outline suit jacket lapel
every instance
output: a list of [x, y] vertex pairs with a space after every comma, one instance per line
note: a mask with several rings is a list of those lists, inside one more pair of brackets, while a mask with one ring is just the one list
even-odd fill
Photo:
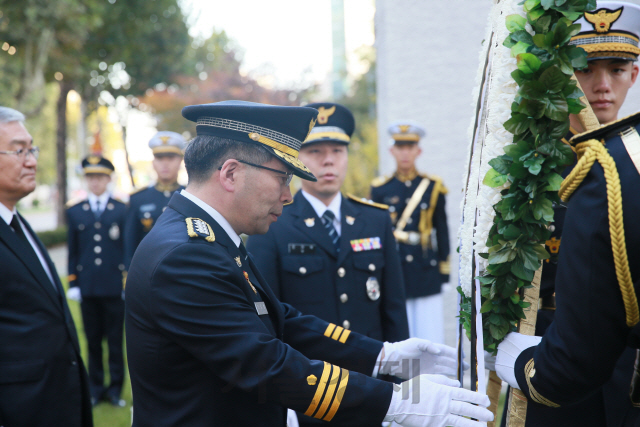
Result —
[[[338, 258], [338, 265], [341, 265], [345, 259], [352, 251], [352, 249], [350, 241], [362, 237], [361, 231], [365, 224], [363, 218], [359, 217], [361, 212], [357, 205], [341, 195], [342, 199], [341, 206], [341, 225], [340, 248], [340, 252]], [[350, 220], [347, 219], [347, 216], [353, 218], [353, 224], [349, 224]], [[367, 236], [371, 238], [375, 236]]]
[[[309, 237], [312, 241], [320, 246], [332, 257], [337, 258], [337, 252], [322, 222], [311, 205], [300, 191], [294, 198], [294, 205], [290, 208], [293, 209], [291, 213], [295, 217], [293, 223], [296, 228]], [[313, 218], [313, 226], [306, 225], [312, 221], [305, 222], [305, 219]]]
[[[58, 308], [62, 309], [62, 306], [59, 293], [55, 291], [58, 289], [62, 292], [56, 283], [56, 289], [48, 278], [40, 261], [32, 247], [24, 243], [4, 221], [0, 221], [0, 240], [3, 240], [8, 248], [19, 258], [25, 267], [55, 304]], [[27, 222], [20, 216], [21, 220], [37, 243], [46, 261], [49, 262], [47, 253], [39, 240]], [[51, 269], [51, 264], [48, 264], [55, 282], [55, 268]]]

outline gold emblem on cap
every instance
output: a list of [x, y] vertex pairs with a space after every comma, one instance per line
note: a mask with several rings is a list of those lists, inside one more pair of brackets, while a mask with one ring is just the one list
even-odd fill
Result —
[[253, 132], [249, 134], [249, 136], [252, 140], [257, 141], [259, 140], [261, 135], [257, 133]]
[[409, 131], [410, 125], [399, 125], [400, 132], [403, 133], [407, 133]]
[[585, 12], [584, 16], [587, 21], [593, 25], [596, 32], [601, 33], [605, 33], [609, 31], [611, 26], [620, 16], [622, 12], [623, 8], [622, 7], [616, 11], [610, 12], [606, 9], [602, 9], [594, 13]]
[[307, 383], [312, 386], [316, 385], [317, 381], [317, 377], [315, 375], [311, 375], [307, 377]]
[[170, 137], [168, 136], [162, 136], [158, 138], [162, 139], [161, 140], [163, 145], [167, 145], [169, 140], [170, 140]]
[[317, 122], [320, 124], [326, 124], [328, 121], [330, 116], [334, 114], [336, 107], [337, 106], [334, 106], [326, 110], [323, 106], [318, 108], [319, 113], [317, 117]]
[[99, 156], [91, 155], [89, 156], [88, 156], [87, 160], [90, 164], [94, 165], [99, 163], [100, 162], [100, 158]]
[[288, 154], [282, 152], [276, 149], [275, 151], [274, 149], [274, 154], [278, 155], [280, 157], [285, 161], [302, 170], [308, 173], [311, 173], [309, 169], [298, 159]]

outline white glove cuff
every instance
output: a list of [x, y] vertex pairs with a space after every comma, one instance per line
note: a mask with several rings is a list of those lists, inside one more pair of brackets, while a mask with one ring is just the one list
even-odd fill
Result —
[[495, 364], [496, 372], [500, 378], [508, 383], [513, 388], [520, 389], [515, 374], [515, 362], [521, 353], [528, 348], [538, 345], [543, 337], [523, 335], [519, 333], [512, 332], [507, 335], [503, 341], [498, 347], [498, 352]]

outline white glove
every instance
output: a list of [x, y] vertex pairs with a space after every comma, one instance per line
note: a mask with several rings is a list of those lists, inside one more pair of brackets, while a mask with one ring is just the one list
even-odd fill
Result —
[[[413, 427], [442, 427], [446, 426], [459, 427], [480, 427], [484, 422], [493, 420], [493, 414], [485, 408], [491, 403], [487, 395], [459, 388], [459, 382], [440, 375], [421, 375], [405, 382], [399, 386], [395, 385], [389, 409], [383, 421], [393, 421], [402, 426]], [[477, 422], [463, 417], [476, 418]]]
[[516, 360], [521, 353], [528, 348], [539, 345], [542, 337], [524, 335], [516, 332], [510, 332], [499, 345], [495, 365], [497, 374], [500, 378], [508, 383], [512, 388], [520, 389], [515, 376], [514, 368]]
[[[457, 356], [457, 350], [451, 347], [442, 344], [434, 343], [428, 340], [416, 338], [411, 338], [403, 341], [394, 343], [384, 342], [383, 347], [378, 358], [379, 373], [384, 374], [393, 375], [406, 380], [422, 374], [438, 374], [456, 376], [458, 367]], [[412, 361], [416, 359], [420, 360], [418, 366]]]
[[496, 356], [484, 350], [484, 359], [485, 369], [487, 369], [491, 371], [495, 371], [496, 369], [495, 365], [496, 363]]
[[79, 287], [75, 286], [69, 288], [66, 293], [66, 297], [70, 300], [80, 302], [82, 301], [81, 291]]
[[286, 423], [287, 427], [299, 427], [299, 423], [298, 421], [296, 412], [291, 409], [287, 409], [287, 419]]

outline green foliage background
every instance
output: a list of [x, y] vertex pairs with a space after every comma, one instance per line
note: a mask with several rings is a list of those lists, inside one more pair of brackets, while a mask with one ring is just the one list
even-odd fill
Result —
[[[481, 286], [484, 339], [484, 348], [494, 354], [507, 333], [515, 330], [519, 320], [525, 317], [524, 310], [530, 305], [522, 300], [521, 289], [530, 287], [535, 272], [549, 255], [543, 245], [550, 236], [548, 226], [553, 220], [553, 203], [561, 201], [557, 195], [562, 179], [559, 172], [574, 159], [571, 148], [561, 141], [569, 129], [569, 114], [578, 114], [585, 106], [578, 100], [583, 94], [571, 78], [575, 70], [587, 66], [586, 54], [583, 49], [569, 45], [570, 38], [580, 32], [580, 25], [573, 24], [584, 12], [596, 8], [596, 0], [527, 0], [522, 3], [527, 16], [511, 15], [506, 18], [506, 25], [510, 33], [503, 44], [517, 60], [517, 68], [511, 75], [520, 87], [511, 108], [511, 117], [503, 126], [514, 135], [514, 142], [503, 149], [506, 153], [488, 162], [492, 167], [483, 180], [484, 185], [497, 188], [508, 182], [508, 188], [502, 191], [502, 200], [494, 205], [495, 214], [494, 223], [487, 241], [488, 253], [477, 254], [488, 260], [488, 268], [479, 279]], [[471, 323], [471, 302], [458, 287], [463, 297], [460, 319], [469, 335]], [[533, 30], [533, 35], [524, 28], [528, 23]]]

